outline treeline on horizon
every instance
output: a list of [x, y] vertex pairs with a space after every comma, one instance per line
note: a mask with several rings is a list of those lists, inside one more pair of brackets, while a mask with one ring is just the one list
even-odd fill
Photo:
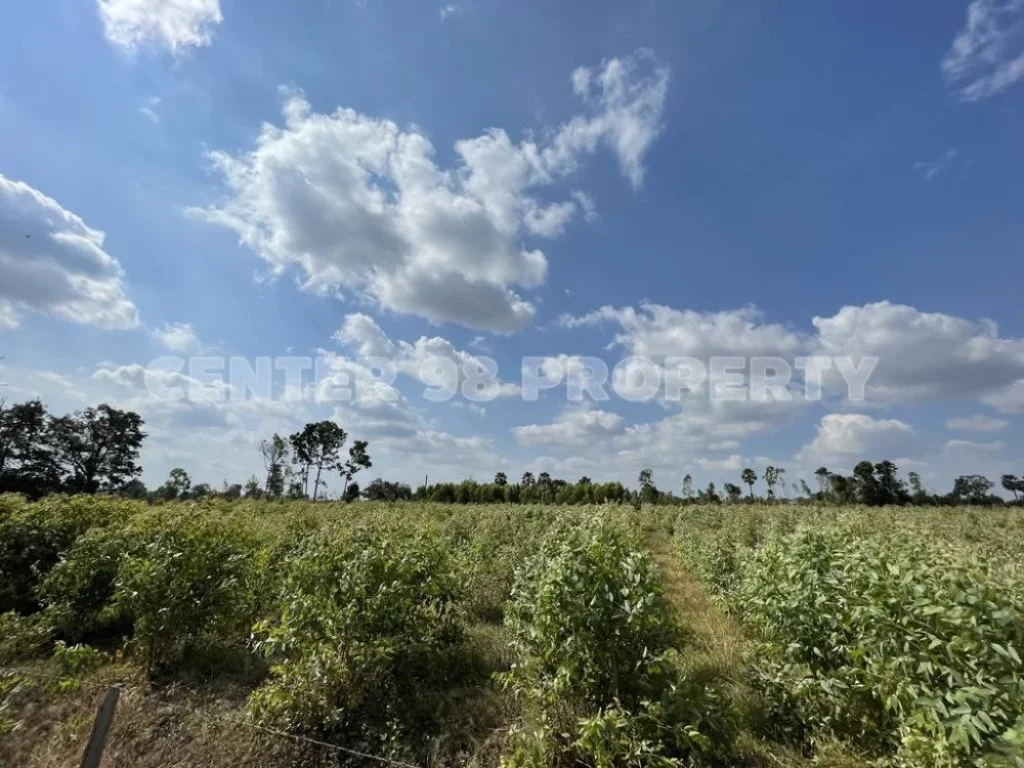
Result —
[[[719, 490], [712, 481], [704, 490], [695, 490], [692, 475], [685, 475], [679, 494], [657, 488], [650, 468], [641, 470], [635, 491], [618, 482], [600, 483], [583, 476], [576, 482], [525, 471], [518, 482], [510, 482], [505, 472], [498, 472], [490, 484], [467, 480], [422, 485], [414, 490], [410, 485], [377, 477], [362, 490], [354, 480], [356, 473], [372, 467], [367, 441], [355, 440], [344, 455], [348, 434], [333, 421], [312, 422], [287, 438], [275, 434], [258, 446], [265, 466], [265, 478], [251, 477], [245, 484], [224, 482], [218, 490], [204, 483], [193, 486], [186, 469], [175, 467], [161, 486], [150, 491], [141, 480], [139, 454], [146, 435], [141, 415], [104, 404], [63, 416], [50, 415], [39, 399], [9, 406], [0, 399], [0, 493], [18, 493], [33, 499], [52, 494], [109, 494], [152, 501], [193, 500], [208, 497], [262, 499], [327, 500], [327, 480], [336, 474], [343, 482], [340, 500], [402, 501], [413, 500], [455, 504], [503, 503], [580, 504], [624, 503], [641, 504], [739, 503], [761, 501], [883, 505], [1004, 505], [1007, 500], [991, 492], [995, 483], [981, 475], [959, 475], [949, 493], [930, 493], [914, 471], [903, 481], [893, 461], [859, 462], [849, 476], [821, 467], [814, 473], [819, 488], [813, 491], [804, 479], [789, 484], [793, 495], [787, 497], [786, 470], [768, 465], [762, 475], [747, 467], [737, 478], [744, 486], [726, 481]], [[1018, 504], [1024, 501], [1024, 478], [1004, 474], [1000, 484]], [[754, 490], [763, 484], [764, 497]]]

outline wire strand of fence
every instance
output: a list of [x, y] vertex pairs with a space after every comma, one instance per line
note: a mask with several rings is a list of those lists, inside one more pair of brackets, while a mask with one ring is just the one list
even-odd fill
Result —
[[[238, 718], [221, 715], [209, 714], [207, 719], [242, 727], [256, 732], [335, 751], [341, 753], [398, 768], [421, 768], [421, 766], [392, 758], [380, 756], [306, 736], [267, 727]], [[152, 691], [174, 688], [176, 686], [160, 686], [150, 682], [128, 687], [123, 683], [93, 683], [76, 678], [64, 677], [15, 668], [1, 668], [0, 676], [14, 675], [48, 681], [72, 683], [81, 687], [94, 690], [104, 690], [114, 687], [126, 692], [148, 689]], [[195, 715], [194, 711], [184, 705], [164, 700], [163, 705], [190, 715]]]
[[104, 683], [83, 681], [79, 678], [72, 678], [40, 673], [34, 671], [15, 668], [0, 668], [0, 677], [9, 676], [17, 676], [55, 682], [62, 682], [71, 683], [80, 687], [97, 690], [105, 690], [111, 687], [123, 688], [123, 683]]
[[403, 768], [421, 768], [418, 765], [390, 758], [374, 755], [316, 739], [270, 728], [238, 719], [221, 716], [214, 716], [214, 718], [225, 722], [229, 722], [259, 732], [291, 740], [337, 751], [353, 756], [378, 762], [382, 764], [396, 766]]

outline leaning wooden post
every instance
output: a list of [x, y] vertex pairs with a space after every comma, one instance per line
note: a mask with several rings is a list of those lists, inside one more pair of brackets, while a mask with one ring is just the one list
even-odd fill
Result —
[[80, 764], [81, 768], [100, 768], [101, 761], [110, 727], [113, 722], [114, 716], [120, 693], [120, 689], [116, 687], [111, 687], [106, 690], [104, 698], [100, 705]]

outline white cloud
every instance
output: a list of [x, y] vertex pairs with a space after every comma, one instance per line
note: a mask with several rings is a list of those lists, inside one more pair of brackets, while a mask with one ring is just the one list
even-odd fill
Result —
[[1009, 425], [1008, 421], [987, 416], [982, 414], [978, 414], [970, 417], [964, 417], [952, 418], [946, 422], [947, 428], [951, 430], [983, 432], [996, 431], [1002, 430]]
[[589, 113], [574, 118], [541, 140], [514, 143], [501, 128], [455, 143], [456, 164], [450, 168], [438, 167], [431, 142], [417, 130], [341, 108], [329, 115], [315, 113], [302, 95], [290, 94], [284, 106], [285, 127], [264, 125], [253, 152], [232, 155], [218, 151], [210, 156], [232, 194], [223, 204], [191, 213], [232, 230], [277, 273], [296, 266], [303, 274], [305, 288], [327, 292], [345, 289], [369, 296], [385, 309], [422, 316], [434, 323], [452, 322], [499, 332], [515, 331], [531, 323], [535, 307], [515, 291], [541, 286], [549, 268], [544, 252], [522, 246], [523, 235], [555, 237], [583, 204], [573, 200], [543, 202], [534, 194], [574, 172], [582, 159], [603, 143], [611, 148], [634, 187], [642, 181], [642, 162], [658, 131], [667, 84], [667, 71], [657, 66], [651, 55], [643, 51], [629, 58], [605, 61], [584, 93]]
[[451, 18], [457, 17], [462, 14], [464, 9], [459, 5], [455, 3], [449, 3], [441, 6], [439, 9], [439, 15], [442, 23]]
[[993, 393], [982, 398], [982, 400], [1003, 413], [1010, 414], [1024, 414], [1024, 378], [1010, 384]]
[[[778, 324], [765, 323], [756, 307], [707, 313], [675, 309], [650, 302], [642, 302], [639, 309], [605, 306], [582, 316], [563, 315], [559, 322], [566, 328], [590, 327], [610, 323], [620, 327], [612, 342], [632, 354], [659, 362], [670, 356], [689, 356], [705, 361], [714, 356], [779, 357], [791, 362], [803, 354], [850, 358], [856, 366], [865, 358], [876, 357], [879, 362], [868, 380], [867, 399], [876, 403], [916, 402], [947, 397], [975, 396], [1012, 412], [1016, 402], [1024, 410], [1024, 357], [1024, 339], [1002, 338], [995, 322], [984, 320], [977, 322], [946, 314], [922, 312], [914, 307], [884, 301], [858, 306], [844, 306], [833, 316], [812, 318], [815, 334], [803, 334]], [[826, 374], [826, 384], [845, 386], [835, 369]]]
[[743, 457], [737, 454], [733, 454], [726, 458], [722, 459], [713, 459], [699, 458], [694, 461], [701, 469], [708, 471], [722, 471], [737, 472], [743, 469], [744, 465]]
[[619, 309], [606, 306], [581, 317], [563, 315], [560, 320], [563, 327], [574, 328], [614, 322], [623, 330], [615, 336], [615, 343], [624, 347], [630, 354], [657, 360], [672, 356], [687, 356], [705, 360], [713, 356], [772, 356], [791, 357], [801, 353], [804, 343], [800, 335], [777, 324], [761, 323], [761, 313], [754, 307], [706, 313], [689, 310], [679, 310], [650, 302], [642, 302], [639, 312], [631, 307]]
[[798, 461], [813, 463], [859, 459], [877, 460], [901, 456], [915, 445], [915, 431], [905, 422], [895, 419], [877, 419], [861, 414], [828, 414], [823, 416], [817, 428], [817, 435], [798, 455]]
[[200, 352], [203, 347], [191, 324], [187, 323], [176, 323], [174, 324], [166, 324], [161, 328], [152, 331], [153, 337], [168, 350], [184, 354]]
[[12, 304], [7, 301], [0, 301], [0, 330], [12, 330], [18, 328], [20, 324]]
[[985, 454], [998, 453], [1004, 450], [1006, 444], [1002, 441], [994, 441], [981, 443], [967, 440], [957, 439], [947, 440], [944, 446], [944, 452], [948, 454]]
[[984, 99], [1002, 92], [1024, 77], [1024, 0], [975, 0], [968, 6], [966, 25], [958, 34], [942, 63], [942, 70], [948, 82], [958, 88], [962, 98], [971, 101]]
[[[332, 337], [340, 344], [357, 348], [358, 357], [363, 359], [382, 358], [392, 361], [398, 373], [408, 376], [433, 388], [443, 388], [457, 393], [466, 379], [488, 379], [484, 362], [478, 357], [464, 350], [457, 349], [451, 342], [442, 337], [422, 337], [413, 343], [391, 340], [370, 316], [360, 313], [346, 315], [344, 324]], [[494, 379], [494, 394], [499, 397], [507, 397], [519, 394], [519, 385]], [[448, 365], [443, 361], [451, 361], [452, 365]]]
[[597, 207], [591, 196], [581, 190], [573, 190], [572, 196], [579, 206], [585, 221], [591, 223], [597, 220], [598, 216]]
[[144, 105], [139, 109], [140, 113], [156, 124], [157, 123], [161, 122], [161, 118], [156, 110], [163, 100], [159, 97], [153, 97]]
[[219, 0], [97, 0], [99, 13], [104, 25], [105, 33], [110, 42], [129, 50], [134, 50], [144, 44], [152, 44], [164, 47], [175, 54], [189, 48], [209, 45], [212, 40], [212, 27], [223, 21]]
[[624, 419], [617, 414], [597, 409], [585, 404], [566, 407], [552, 423], [527, 425], [514, 427], [512, 431], [518, 441], [525, 445], [579, 445], [622, 432], [624, 428]]
[[915, 163], [914, 169], [929, 181], [950, 168], [959, 155], [959, 148], [950, 148], [944, 152], [938, 157], [929, 161], [922, 161]]
[[878, 363], [867, 385], [867, 399], [878, 402], [916, 402], [947, 397], [978, 396], [1007, 385], [1024, 375], [1024, 340], [1000, 338], [995, 322], [975, 322], [947, 314], [922, 312], [913, 307], [883, 301], [859, 307], [847, 306], [831, 317], [815, 317], [812, 321], [818, 332], [812, 351], [823, 356], [878, 357]]
[[0, 318], [5, 326], [10, 327], [17, 322], [17, 310], [29, 310], [79, 323], [114, 329], [135, 328], [138, 324], [137, 309], [124, 294], [123, 271], [118, 262], [103, 250], [105, 233], [89, 228], [81, 218], [60, 206], [57, 202], [24, 183], [11, 180], [0, 174]]
[[[598, 104], [599, 114], [591, 118], [575, 118], [562, 128], [556, 140], [557, 151], [569, 156], [585, 148], [591, 152], [598, 141], [604, 142], [615, 152], [622, 170], [636, 188], [642, 187], [644, 173], [643, 158], [662, 130], [661, 116], [668, 85], [668, 69], [658, 66], [652, 52], [642, 49], [629, 58], [604, 60], [600, 68], [577, 68], [571, 79], [574, 91], [587, 101]], [[646, 69], [649, 74], [642, 77], [638, 74]]]

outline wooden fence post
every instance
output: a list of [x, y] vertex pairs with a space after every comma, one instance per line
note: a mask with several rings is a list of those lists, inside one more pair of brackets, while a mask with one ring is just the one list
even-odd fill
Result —
[[100, 705], [81, 761], [80, 768], [100, 768], [101, 761], [108, 733], [113, 720], [120, 693], [120, 689], [116, 687], [111, 687], [106, 690], [103, 700]]

